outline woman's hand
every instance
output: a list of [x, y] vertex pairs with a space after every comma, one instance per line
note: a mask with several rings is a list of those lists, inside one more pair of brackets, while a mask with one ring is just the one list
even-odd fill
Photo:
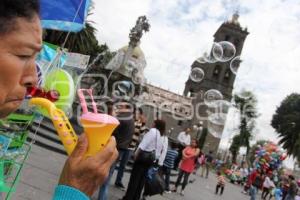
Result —
[[84, 156], [87, 150], [88, 146], [88, 142], [85, 133], [79, 137], [78, 143], [74, 150], [67, 160], [65, 164], [62, 172], [60, 177], [59, 184], [66, 185], [73, 187], [88, 195], [88, 196], [92, 196], [95, 191], [103, 184], [107, 177], [111, 166], [114, 163], [118, 156], [118, 153], [116, 147], [116, 142], [114, 137], [111, 137], [108, 143], [100, 152], [95, 155], [87, 157]]

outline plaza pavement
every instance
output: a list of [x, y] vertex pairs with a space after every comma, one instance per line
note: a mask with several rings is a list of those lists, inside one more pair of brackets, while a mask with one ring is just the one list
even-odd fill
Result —
[[[63, 166], [66, 156], [61, 155], [42, 148], [37, 146], [33, 145], [31, 152], [24, 166], [18, 187], [16, 193], [13, 195], [12, 200], [49, 200], [51, 199], [54, 188], [58, 181], [60, 172]], [[187, 185], [184, 197], [174, 193], [170, 194], [165, 194], [162, 196], [158, 195], [148, 198], [150, 200], [179, 200], [183, 199], [190, 200], [249, 200], [249, 197], [241, 193], [241, 187], [227, 183], [224, 192], [223, 196], [215, 195], [214, 192], [216, 181], [214, 174], [210, 174], [209, 179], [202, 178], [197, 175], [193, 175], [190, 177], [196, 179], [194, 183]], [[112, 186], [111, 185], [109, 192], [109, 200], [116, 200], [122, 197], [125, 192]], [[124, 184], [127, 185], [129, 178], [129, 174], [125, 172], [124, 180]], [[115, 172], [111, 182], [113, 183], [116, 174]], [[97, 193], [95, 194], [92, 200], [96, 200]], [[172, 181], [175, 181], [176, 177], [172, 177]]]

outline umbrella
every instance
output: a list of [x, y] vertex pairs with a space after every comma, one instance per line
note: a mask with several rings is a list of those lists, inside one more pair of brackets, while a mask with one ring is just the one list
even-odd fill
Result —
[[73, 32], [77, 32], [83, 29], [85, 25], [85, 21], [87, 16], [88, 10], [90, 4], [90, 0], [41, 0], [41, 16], [42, 24], [43, 28], [47, 29], [51, 29], [63, 31]]

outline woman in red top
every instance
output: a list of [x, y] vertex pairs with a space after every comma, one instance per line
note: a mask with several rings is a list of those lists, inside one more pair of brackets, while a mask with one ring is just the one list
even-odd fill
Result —
[[176, 192], [179, 185], [183, 177], [184, 177], [184, 179], [182, 185], [181, 195], [184, 195], [184, 189], [188, 182], [189, 175], [194, 171], [196, 163], [195, 161], [197, 158], [200, 152], [200, 150], [198, 147], [197, 141], [194, 138], [191, 142], [191, 145], [185, 148], [182, 153], [183, 155], [182, 159], [180, 163], [179, 170], [180, 168], [177, 180], [175, 184], [175, 187], [173, 191]]

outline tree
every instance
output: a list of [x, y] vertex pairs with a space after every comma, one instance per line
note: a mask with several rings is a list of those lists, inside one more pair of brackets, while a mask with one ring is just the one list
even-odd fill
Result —
[[238, 135], [236, 135], [234, 136], [230, 147], [229, 150], [231, 152], [232, 156], [232, 163], [236, 163], [236, 159], [239, 152], [239, 151], [241, 144], [241, 140], [240, 136], [241, 137], [239, 133]]
[[300, 105], [300, 94], [292, 93], [283, 100], [273, 116], [271, 123], [272, 127], [276, 130], [280, 138], [279, 144], [286, 150], [288, 155], [293, 155], [299, 162], [300, 160]]
[[208, 132], [207, 128], [204, 128], [201, 135], [199, 139], [199, 148], [202, 149], [203, 149], [206, 139]]
[[239, 110], [240, 120], [239, 131], [240, 139], [240, 143], [239, 141], [240, 147], [245, 146], [247, 150], [246, 151], [246, 155], [247, 161], [249, 161], [248, 157], [250, 148], [250, 141], [253, 135], [253, 131], [255, 127], [255, 120], [258, 116], [257, 109], [257, 100], [254, 94], [250, 91], [243, 91], [239, 94], [235, 94], [234, 97], [234, 101], [235, 107]]

